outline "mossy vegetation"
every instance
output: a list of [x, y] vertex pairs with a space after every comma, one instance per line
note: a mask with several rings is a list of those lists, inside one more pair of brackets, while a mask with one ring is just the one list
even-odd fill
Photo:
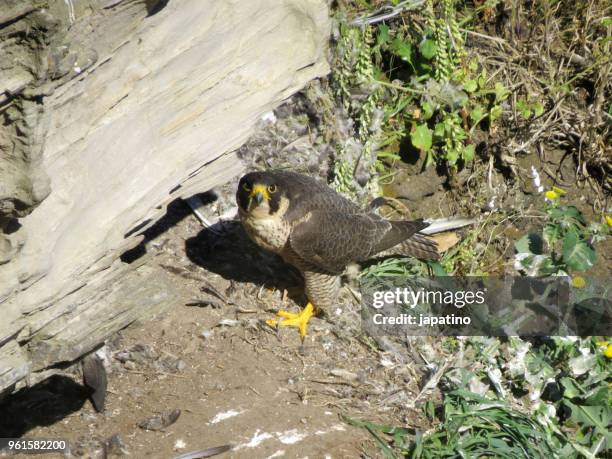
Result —
[[[358, 162], [367, 159], [371, 197], [382, 194], [378, 184], [394, 181], [398, 165], [410, 161], [445, 177], [445, 194], [458, 202], [458, 207], [480, 217], [478, 224], [461, 234], [461, 242], [448, 251], [438, 264], [406, 259], [388, 259], [365, 268], [361, 275], [371, 278], [413, 276], [432, 274], [477, 275], [501, 274], [570, 276], [574, 289], [588, 290], [592, 278], [609, 276], [610, 201], [612, 161], [611, 49], [612, 27], [610, 6], [602, 1], [585, 2], [417, 0], [408, 1], [344, 0], [335, 5], [336, 32], [329, 92], [353, 127], [354, 136], [336, 144], [335, 185], [341, 191], [351, 194]], [[474, 364], [449, 368], [440, 379], [441, 400], [424, 402], [421, 407], [432, 423], [428, 430], [408, 424], [383, 425], [365, 420], [346, 419], [350, 423], [368, 430], [385, 457], [602, 457], [610, 453], [612, 412], [609, 393], [611, 346], [607, 337], [579, 338], [506, 339], [475, 337], [443, 340], [438, 361], [451, 360], [458, 351]], [[518, 195], [513, 206], [500, 204], [510, 194]]]

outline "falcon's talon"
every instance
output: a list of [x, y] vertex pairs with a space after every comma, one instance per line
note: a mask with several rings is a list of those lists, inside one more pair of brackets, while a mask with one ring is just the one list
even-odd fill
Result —
[[303, 341], [307, 333], [307, 326], [310, 319], [314, 314], [315, 310], [313, 304], [308, 303], [304, 309], [299, 314], [281, 310], [277, 312], [277, 316], [281, 317], [281, 319], [272, 319], [266, 320], [267, 324], [273, 327], [290, 326], [298, 328]]
[[280, 310], [275, 314], [279, 317], [287, 319], [296, 319], [299, 315], [299, 313], [292, 313], [288, 311]]

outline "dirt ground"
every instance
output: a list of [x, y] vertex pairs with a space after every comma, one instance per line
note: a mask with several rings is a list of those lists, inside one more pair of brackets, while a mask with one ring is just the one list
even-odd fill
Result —
[[[276, 331], [264, 323], [282, 308], [296, 311], [306, 303], [299, 273], [272, 254], [263, 251], [249, 240], [236, 218], [235, 193], [236, 180], [195, 197], [210, 228], [201, 222], [183, 199], [169, 204], [166, 215], [143, 233], [143, 243], [121, 256], [123, 261], [159, 270], [159, 275], [173, 278], [183, 298], [160, 316], [133, 324], [110, 339], [97, 353], [103, 360], [109, 377], [105, 412], [96, 413], [82, 384], [81, 363], [67, 367], [64, 372], [4, 400], [0, 422], [0, 437], [68, 439], [71, 457], [109, 457], [128, 454], [133, 457], [170, 458], [194, 450], [227, 445], [233, 448], [217, 457], [255, 458], [278, 457], [380, 457], [380, 450], [367, 430], [352, 427], [341, 417], [405, 425], [425, 430], [430, 427], [422, 412], [422, 405], [432, 394], [422, 394], [420, 389], [438, 367], [426, 359], [439, 353], [425, 340], [396, 343], [383, 337], [376, 342], [361, 331], [358, 304], [349, 286], [344, 287], [337, 308], [325, 319], [313, 319], [303, 345], [295, 328]], [[253, 138], [239, 151], [246, 168], [287, 167], [325, 177], [328, 153], [316, 134], [316, 123], [307, 114], [304, 97], [298, 96], [263, 119]]]
[[[11, 415], [23, 418], [23, 425], [15, 426], [15, 434], [24, 432], [26, 437], [68, 439], [74, 456], [96, 457], [128, 451], [133, 457], [169, 458], [187, 451], [230, 444], [234, 449], [218, 457], [357, 457], [364, 451], [377, 458], [377, 449], [367, 432], [344, 423], [339, 415], [376, 420], [393, 419], [401, 412], [403, 418], [419, 420], [419, 410], [405, 409], [405, 402], [418, 394], [418, 372], [412, 367], [372, 349], [357, 330], [359, 318], [349, 299], [345, 311], [335, 311], [338, 319], [333, 326], [327, 321], [314, 319], [303, 347], [295, 329], [283, 329], [278, 334], [262, 322], [282, 305], [295, 309], [293, 300], [281, 298], [286, 290], [300, 292], [299, 278], [273, 256], [262, 252], [249, 242], [239, 226], [229, 222], [218, 234], [204, 228], [182, 200], [171, 205], [165, 220], [148, 232], [147, 263], [172, 274], [184, 295], [182, 303], [150, 321], [133, 324], [109, 342], [102, 352], [108, 359], [108, 392], [105, 413], [96, 413], [83, 391], [67, 377], [53, 377], [22, 398], [17, 397], [8, 408]], [[178, 421], [160, 430], [148, 431], [137, 425], [153, 415], [180, 409]], [[138, 250], [125, 258], [132, 262], [144, 251]]]
[[[197, 196], [206, 228], [183, 199], [171, 203], [165, 217], [143, 233], [144, 242], [121, 257], [125, 263], [144, 264], [173, 279], [183, 298], [160, 316], [135, 323], [111, 338], [99, 352], [108, 371], [108, 389], [105, 412], [96, 413], [81, 383], [80, 364], [66, 369], [65, 376], [56, 376], [7, 400], [0, 418], [0, 437], [61, 438], [70, 441], [72, 457], [111, 457], [128, 454], [133, 457], [170, 458], [192, 451], [231, 444], [231, 449], [214, 457], [257, 458], [324, 458], [381, 457], [381, 451], [368, 431], [350, 426], [344, 417], [412, 428], [423, 432], [433, 428], [423, 414], [423, 403], [441, 398], [435, 382], [449, 364], [469, 366], [470, 362], [461, 363], [442, 346], [442, 341], [430, 338], [371, 338], [361, 331], [359, 306], [348, 278], [337, 309], [323, 319], [313, 319], [303, 346], [295, 329], [283, 329], [278, 333], [264, 323], [280, 308], [296, 310], [305, 304], [300, 276], [278, 258], [257, 248], [247, 237], [235, 218], [235, 181]], [[519, 219], [542, 198], [532, 193], [530, 178], [506, 188], [502, 174], [481, 169], [462, 179], [466, 185], [460, 195], [425, 177], [420, 188], [417, 176], [398, 181], [399, 187], [385, 192], [401, 199], [410, 218], [468, 215], [486, 219], [493, 201], [496, 207], [519, 209], [518, 217], [501, 221], [475, 245], [477, 253], [490, 254], [490, 272], [506, 273], [513, 249], [512, 242], [530, 226], [529, 220]], [[287, 167], [326, 177], [329, 152], [317, 136], [316, 123], [299, 97], [274, 112], [240, 152], [246, 168]], [[474, 188], [470, 184], [488, 181], [489, 187]], [[585, 200], [577, 190], [576, 203]]]

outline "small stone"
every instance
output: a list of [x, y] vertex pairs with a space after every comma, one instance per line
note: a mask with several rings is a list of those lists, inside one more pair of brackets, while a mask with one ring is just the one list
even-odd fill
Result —
[[106, 444], [107, 454], [117, 455], [119, 456], [124, 455], [128, 455], [129, 453], [124, 442], [117, 433], [106, 440]]
[[160, 431], [176, 422], [181, 414], [181, 409], [176, 409], [174, 410], [168, 410], [144, 420], [138, 423], [138, 427], [139, 427], [145, 430], [156, 431]]
[[179, 359], [176, 363], [175, 368], [176, 366], [176, 371], [180, 372], [184, 370], [187, 366], [187, 365], [184, 361]]
[[202, 332], [201, 335], [204, 339], [209, 339], [213, 336], [213, 332], [210, 330], [206, 330]]

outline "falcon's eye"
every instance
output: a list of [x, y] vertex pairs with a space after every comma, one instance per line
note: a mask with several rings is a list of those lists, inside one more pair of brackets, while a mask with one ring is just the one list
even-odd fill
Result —
[[275, 185], [269, 185], [268, 188], [268, 192], [271, 193], [275, 193], [277, 190], [277, 186]]
[[252, 188], [250, 184], [248, 182], [244, 182], [242, 186], [242, 187], [245, 191], [250, 192]]

